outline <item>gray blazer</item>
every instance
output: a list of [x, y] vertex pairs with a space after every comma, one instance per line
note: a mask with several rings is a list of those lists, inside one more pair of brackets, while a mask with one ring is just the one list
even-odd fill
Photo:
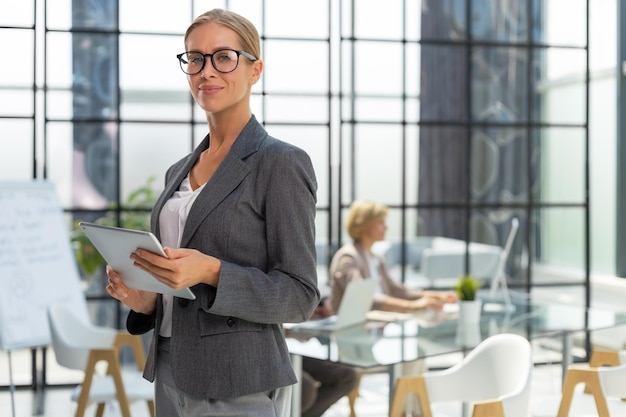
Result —
[[[182, 236], [181, 247], [196, 249], [222, 260], [218, 288], [203, 284], [192, 286], [197, 300], [175, 299], [170, 350], [173, 379], [181, 391], [201, 398], [224, 399], [269, 390], [296, 383], [283, 333], [282, 323], [307, 321], [318, 303], [320, 295], [317, 286], [315, 241], [316, 180], [310, 159], [303, 150], [269, 136], [253, 116], [240, 134], [227, 155], [192, 206]], [[179, 187], [203, 150], [208, 148], [210, 134], [193, 152], [167, 169], [165, 189], [153, 208], [151, 228], [159, 236], [159, 214], [164, 204]], [[156, 346], [163, 312], [161, 298], [159, 294], [156, 312], [151, 316], [130, 312], [126, 322], [130, 333], [141, 334], [155, 328], [143, 377], [153, 382], [155, 375]]]

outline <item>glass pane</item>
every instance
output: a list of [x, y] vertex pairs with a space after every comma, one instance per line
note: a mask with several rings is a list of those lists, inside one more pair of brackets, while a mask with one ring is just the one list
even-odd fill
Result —
[[585, 46], [586, 42], [586, 38], [587, 0], [535, 0], [535, 20], [537, 28], [534, 32], [534, 42], [553, 45], [581, 46]]
[[[177, 2], [176, 7], [172, 7], [172, 3], [167, 0], [135, 0], [120, 2], [120, 10], [119, 23], [121, 31], [132, 32], [166, 32], [183, 33], [191, 22], [191, 15], [190, 2], [187, 1]], [[147, 16], [146, 11], [161, 11], [161, 13], [151, 13]]]
[[9, 89], [5, 90], [2, 90], [2, 98], [0, 101], [0, 115], [7, 117], [33, 117], [34, 113], [34, 98], [32, 89], [24, 89], [20, 90]]
[[145, 124], [137, 123], [123, 123], [120, 127], [120, 169], [121, 201], [126, 201], [131, 192], [146, 184], [149, 178], [155, 177], [154, 187], [159, 193], [163, 188], [165, 171], [173, 164], [189, 152], [190, 129], [188, 125]]
[[403, 47], [401, 43], [372, 42], [367, 42], [363, 41], [354, 43], [355, 50], [354, 75], [355, 94], [360, 95], [372, 94], [393, 95], [402, 96], [403, 67], [405, 63], [403, 55]]
[[[500, 260], [500, 256], [506, 248], [508, 239], [512, 238], [510, 252], [506, 255], [505, 274], [506, 281], [509, 287], [516, 287], [520, 290], [525, 286], [527, 279], [526, 275], [528, 250], [527, 245], [527, 217], [525, 209], [504, 208], [499, 210], [475, 210], [471, 211], [470, 228], [470, 240], [474, 246], [469, 248], [476, 254], [474, 259], [475, 263], [472, 267], [482, 271], [480, 278], [484, 279], [484, 287], [491, 286], [491, 280], [496, 277], [497, 270]], [[515, 218], [519, 227], [514, 231], [513, 224]]]
[[590, 69], [592, 73], [610, 68], [616, 68], [618, 41], [617, 28], [618, 24], [617, 13], [618, 2], [614, 1], [603, 2], [589, 2], [590, 11], [589, 18], [590, 31], [589, 50], [588, 48]]
[[584, 208], [543, 208], [538, 211], [531, 229], [531, 236], [535, 249], [532, 255], [533, 260], [532, 279], [533, 284], [583, 282], [585, 259]]
[[467, 78], [468, 74], [467, 65], [467, 51], [466, 47], [436, 45], [423, 45], [421, 49], [420, 96], [420, 103], [428, 103], [428, 106], [420, 105], [420, 121], [460, 121], [467, 120]]
[[[528, 157], [528, 134], [526, 129], [512, 128], [487, 127], [480, 129], [474, 129], [472, 135], [471, 176], [471, 197], [473, 201], [508, 204], [524, 204], [529, 201], [528, 188], [528, 161], [532, 158]], [[533, 170], [537, 170], [537, 166], [533, 166]]]
[[617, 219], [616, 208], [617, 197], [616, 193], [618, 177], [617, 172], [617, 158], [612, 155], [617, 155], [618, 138], [616, 133], [618, 124], [616, 111], [608, 110], [608, 103], [617, 103], [617, 86], [615, 77], [592, 79], [590, 87], [589, 128], [590, 187], [592, 196], [590, 202], [591, 227], [592, 239], [592, 263], [594, 272], [610, 274], [615, 274], [616, 256], [622, 256], [616, 252], [616, 223]]
[[419, 44], [408, 44], [405, 48], [406, 57], [405, 58], [405, 94], [410, 97], [418, 97], [420, 92], [420, 78], [421, 56], [421, 49]]
[[168, 120], [175, 121], [189, 121], [192, 114], [190, 95], [187, 91], [152, 91], [145, 89], [129, 89], [122, 91], [120, 113], [121, 119], [125, 121], [134, 120], [139, 120], [143, 121], [147, 120], [158, 121]]
[[74, 117], [78, 119], [90, 119], [111, 116], [117, 108], [119, 99], [118, 95], [117, 58], [117, 36], [113, 35], [85, 34], [75, 34], [72, 39], [73, 51], [72, 59], [73, 79], [73, 93]]
[[[328, 12], [329, 8], [328, 4], [329, 0], [321, 1], [295, 2], [291, 0], [275, 0], [265, 3], [265, 35], [271, 37], [287, 37], [328, 38], [329, 34], [329, 17]], [[306, 18], [288, 18], [288, 16], [306, 16]]]
[[553, 123], [564, 123], [585, 124], [587, 100], [585, 88], [586, 56], [584, 51], [554, 48], [538, 52], [537, 61], [542, 70], [535, 72], [539, 75], [536, 83], [539, 87], [540, 101], [537, 109], [537, 119], [542, 122]]
[[[418, 200], [419, 204], [432, 204], [459, 203], [467, 200], [467, 188], [469, 184], [467, 176], [468, 144], [467, 132], [464, 128], [443, 126], [439, 127], [421, 125], [420, 129], [419, 152], [419, 177]], [[430, 234], [428, 222], [425, 222], [426, 233]], [[431, 225], [436, 227], [436, 221]]]
[[[4, 3], [0, 15], [0, 26], [8, 26], [17, 27], [32, 26], [34, 23], [34, 8], [35, 0], [24, 0], [19, 3], [19, 8], [15, 4], [11, 8], [8, 3], [9, 2]], [[0, 42], [1, 46], [3, 42]]]
[[[46, 71], [46, 81], [51, 88], [61, 88], [70, 89], [75, 81], [78, 88], [88, 88], [87, 85], [92, 79], [98, 65], [97, 62], [103, 63], [102, 58], [98, 59], [93, 59], [87, 64], [85, 54], [91, 55], [94, 51], [87, 47], [83, 46], [78, 54], [73, 54], [73, 40], [79, 41], [79, 38], [90, 45], [108, 41], [100, 36], [97, 40], [90, 41], [86, 40], [85, 35], [76, 35], [74, 39], [72, 34], [68, 33], [49, 32], [46, 39], [48, 50], [54, 53], [47, 53]], [[108, 55], [109, 52], [101, 51], [99, 56]], [[75, 79], [73, 76], [73, 69], [76, 68], [77, 72]], [[73, 59], [76, 59], [76, 67], [74, 67]], [[107, 46], [102, 46], [105, 50]]]
[[[71, 90], [51, 90], [45, 95], [47, 107], [46, 108], [48, 118], [53, 119], [61, 119], [70, 120], [74, 115], [74, 98], [75, 96]], [[77, 93], [76, 95], [77, 99], [85, 97]]]
[[319, 203], [326, 204], [329, 198], [328, 182], [329, 182], [329, 157], [328, 138], [329, 134], [327, 126], [284, 126], [268, 125], [266, 128], [269, 134], [279, 139], [292, 144], [306, 151], [311, 159], [316, 175], [318, 187], [317, 197]]
[[[34, 54], [31, 49], [34, 42], [34, 34], [32, 30], [22, 30], [0, 29], [0, 54], [4, 57], [20, 57], [19, 62], [15, 60], [3, 60], [3, 65], [0, 65], [0, 86], [21, 87], [32, 87], [34, 74], [33, 70], [34, 64]], [[24, 52], [25, 45], [30, 52]]]
[[[72, 22], [73, 16], [72, 7], [75, 2], [71, 0], [55, 0], [46, 2], [46, 23], [48, 28], [58, 30], [70, 30], [72, 27]], [[76, 9], [77, 15], [81, 9], [78, 6]], [[85, 16], [85, 11], [82, 16]], [[76, 16], [77, 20], [80, 17]]]
[[34, 164], [34, 158], [33, 154], [34, 144], [34, 129], [32, 120], [18, 120], [0, 119], [0, 181], [28, 180], [33, 178]]
[[[344, 14], [343, 31], [343, 35], [348, 37], [353, 36], [357, 38], [382, 39], [403, 39], [402, 25], [404, 18], [403, 0], [390, 0], [385, 2], [382, 8], [379, 0], [361, 0], [353, 3], [354, 7], [350, 12]], [[354, 30], [352, 33], [352, 18], [354, 22]], [[350, 7], [346, 1], [346, 9]], [[385, 25], [380, 23], [385, 21]]]
[[264, 47], [264, 59], [265, 88], [272, 92], [296, 92], [324, 94], [328, 94], [329, 87], [328, 43], [314, 41], [304, 42], [273, 40], [266, 40]]
[[[102, 0], [96, 1], [74, 1], [69, 4], [65, 2], [60, 5], [66, 7], [56, 12], [52, 11], [52, 7], [48, 10], [53, 16], [58, 17], [58, 20], [54, 20], [54, 24], [63, 25], [68, 29], [71, 28], [75, 30], [87, 30], [91, 29], [102, 30], [115, 30], [117, 27], [118, 7], [118, 2]], [[71, 27], [66, 27], [69, 23], [66, 19], [71, 16]], [[150, 9], [145, 9], [139, 14], [145, 17], [145, 11]], [[51, 2], [50, 6], [53, 6], [57, 2]]]
[[[46, 150], [47, 150], [46, 163], [48, 179], [54, 183], [56, 192], [62, 206], [67, 209], [91, 203], [87, 208], [105, 208], [108, 200], [94, 187], [85, 170], [84, 164], [76, 161], [84, 161], [84, 154], [79, 145], [74, 146], [73, 133], [73, 127], [71, 123], [49, 123], [47, 127]], [[77, 197], [81, 194], [83, 203]], [[75, 189], [82, 191], [75, 193]]]
[[529, 39], [529, 17], [527, 14], [529, 0], [522, 0], [511, 2], [496, 2], [489, 0], [473, 0], [470, 2], [472, 10], [472, 35], [475, 40], [497, 41], [511, 43], [526, 43]]
[[[402, 150], [402, 130], [401, 126], [370, 124], [372, 125], [355, 125], [355, 133], [354, 154], [345, 148], [343, 166], [348, 167], [354, 164], [353, 168], [355, 175], [354, 182], [356, 199], [366, 199], [389, 204], [400, 204], [402, 197], [402, 162], [403, 157]], [[349, 141], [345, 140], [344, 145], [348, 145]]]
[[404, 163], [405, 199], [406, 204], [416, 205], [418, 201], [418, 192], [419, 170], [420, 166], [419, 157], [420, 148], [419, 150], [419, 127], [412, 125], [406, 125], [406, 138], [404, 156]]
[[[266, 97], [265, 102], [266, 117], [265, 120], [270, 123], [274, 122], [317, 123], [329, 123], [329, 107], [328, 97], [294, 96], [287, 96], [271, 95]], [[305, 113], [301, 109], [306, 109]]]
[[473, 64], [472, 69], [472, 119], [477, 121], [504, 122], [525, 121], [529, 119], [527, 110], [529, 89], [528, 82], [529, 49], [525, 48], [483, 47], [478, 47], [473, 50], [472, 57]]
[[190, 91], [185, 74], [181, 70], [176, 55], [184, 50], [183, 38], [175, 36], [137, 35], [126, 34], [119, 37], [120, 65], [120, 88], [125, 91], [136, 90], [146, 90], [154, 94], [161, 93]]
[[398, 98], [357, 98], [355, 101], [355, 109], [356, 119], [360, 121], [381, 121], [401, 123], [403, 119], [404, 112], [402, 99]]
[[86, 209], [106, 209], [110, 202], [115, 202], [117, 197], [117, 131], [114, 123], [107, 124], [99, 123], [50, 123], [48, 125], [48, 150], [47, 161], [50, 171], [50, 176], [58, 185], [59, 196], [66, 205], [71, 203], [71, 207]]
[[586, 164], [585, 145], [585, 128], [545, 128], [535, 132], [541, 148], [538, 153], [542, 156], [539, 167], [539, 201], [555, 203], [570, 203], [583, 204], [585, 196], [585, 173], [583, 168]]
[[424, 4], [421, 9], [421, 18], [422, 24], [421, 36], [423, 40], [451, 40], [462, 39], [467, 36], [466, 0], [441, 1], [439, 0], [422, 0]]

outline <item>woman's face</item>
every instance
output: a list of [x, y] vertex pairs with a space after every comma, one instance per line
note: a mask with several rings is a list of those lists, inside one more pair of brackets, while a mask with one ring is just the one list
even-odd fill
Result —
[[375, 242], [376, 241], [380, 241], [384, 240], [387, 228], [386, 223], [384, 218], [377, 218], [379, 219], [374, 219], [370, 221], [367, 225], [365, 229], [365, 235], [370, 239]]
[[[208, 55], [204, 67], [200, 73], [187, 76], [192, 95], [200, 107], [208, 113], [216, 114], [231, 109], [241, 109], [249, 112], [249, 98], [252, 85], [258, 81], [262, 70], [262, 62], [259, 60], [252, 62], [244, 56], [239, 56], [239, 63], [234, 71], [227, 73], [221, 73], [214, 68]], [[226, 48], [241, 50], [240, 40], [236, 32], [225, 26], [215, 23], [206, 23], [194, 29], [189, 35], [186, 42], [186, 51], [198, 51], [203, 54], [212, 53], [218, 50]]]

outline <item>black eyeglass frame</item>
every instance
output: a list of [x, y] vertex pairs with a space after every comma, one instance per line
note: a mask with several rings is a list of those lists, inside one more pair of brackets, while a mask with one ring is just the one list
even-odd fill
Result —
[[[251, 54], [242, 50], [237, 50], [229, 48], [222, 48], [222, 49], [215, 51], [211, 53], [204, 54], [198, 51], [186, 51], [175, 56], [178, 58], [181, 69], [185, 74], [190, 75], [195, 75], [201, 73], [206, 65], [207, 59], [205, 58], [209, 57], [211, 64], [215, 70], [221, 73], [229, 73], [234, 71], [237, 69], [239, 62], [239, 57], [242, 55], [247, 58], [252, 62], [259, 60]], [[235, 66], [232, 70], [228, 71], [222, 71], [218, 69], [215, 63], [214, 59], [214, 55], [223, 51], [231, 51], [237, 53], [237, 62]], [[203, 64], [197, 72], [191, 73], [188, 72], [183, 69], [183, 56], [190, 53], [196, 53], [203, 57]]]

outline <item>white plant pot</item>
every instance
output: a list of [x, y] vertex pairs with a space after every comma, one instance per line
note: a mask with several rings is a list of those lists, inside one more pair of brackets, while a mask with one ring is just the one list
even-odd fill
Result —
[[455, 341], [458, 346], [467, 347], [474, 347], [479, 344], [482, 339], [480, 329], [480, 320], [482, 308], [482, 300], [477, 299], [470, 301], [459, 301], [459, 308], [457, 324], [456, 337]]

